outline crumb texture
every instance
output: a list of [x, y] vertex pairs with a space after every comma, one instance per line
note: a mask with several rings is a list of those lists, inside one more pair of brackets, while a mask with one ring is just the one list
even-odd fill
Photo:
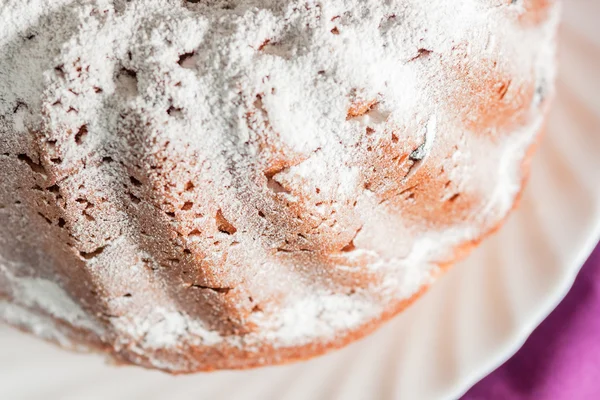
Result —
[[553, 87], [557, 2], [550, 0], [327, 0], [4, 0], [0, 10], [0, 319], [65, 346], [102, 349], [121, 361], [174, 372], [250, 367], [309, 357], [358, 338], [407, 305], [464, 249], [477, 242], [504, 219], [521, 191], [527, 154], [541, 128]]

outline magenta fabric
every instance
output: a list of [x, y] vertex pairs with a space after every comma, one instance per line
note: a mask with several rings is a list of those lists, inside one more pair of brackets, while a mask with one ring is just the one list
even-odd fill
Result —
[[523, 346], [511, 359], [477, 384], [463, 396], [462, 400], [575, 400], [600, 399], [600, 244], [581, 270], [572, 288], [565, 298], [541, 325], [535, 330]]

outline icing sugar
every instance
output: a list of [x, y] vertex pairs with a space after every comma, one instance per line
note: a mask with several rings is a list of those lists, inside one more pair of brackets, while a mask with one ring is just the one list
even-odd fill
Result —
[[[21, 305], [16, 307], [24, 310], [26, 306], [31, 310], [41, 310], [56, 318], [67, 322], [77, 327], [88, 329], [94, 331], [99, 335], [103, 334], [104, 329], [93, 320], [60, 286], [53, 282], [40, 278], [20, 277], [14, 276], [7, 267], [11, 264], [0, 258], [0, 269], [1, 277], [8, 282], [15, 302]], [[14, 314], [14, 309], [8, 307], [5, 314], [7, 319]], [[37, 329], [43, 330], [39, 323], [32, 321], [32, 325]]]
[[[201, 345], [253, 346], [273, 340], [275, 346], [291, 346], [335, 338], [337, 332], [351, 330], [378, 316], [390, 300], [407, 298], [433, 279], [438, 261], [450, 256], [456, 246], [479, 235], [506, 215], [521, 184], [520, 161], [540, 126], [540, 91], [531, 105], [533, 116], [505, 140], [473, 139], [455, 119], [459, 111], [438, 93], [444, 65], [455, 48], [466, 45], [466, 59], [476, 64], [484, 58], [503, 57], [507, 75], [521, 77], [523, 71], [535, 70], [538, 86], [552, 81], [554, 17], [541, 29], [519, 29], [505, 13], [526, 11], [507, 2], [483, 0], [395, 0], [387, 1], [211, 0], [196, 2], [178, 0], [4, 0], [0, 13], [0, 156], [31, 132], [39, 133], [42, 142], [59, 141], [63, 174], [60, 186], [68, 200], [76, 204], [84, 194], [98, 203], [77, 217], [71, 207], [62, 223], [82, 246], [79, 254], [95, 283], [105, 290], [105, 306], [110, 318], [107, 328], [126, 345], [134, 343], [142, 349], [172, 348], [185, 341]], [[410, 155], [420, 169], [443, 158], [438, 150], [462, 144], [450, 157], [457, 167], [448, 174], [462, 192], [475, 192], [486, 198], [481, 213], [445, 229], [416, 223], [388, 210], [382, 200], [366, 188], [363, 173], [374, 169], [361, 140], [384, 140], [395, 126], [404, 135], [395, 141], [420, 144]], [[272, 254], [287, 254], [285, 226], [276, 231], [259, 217], [258, 206], [280, 215], [271, 198], [300, 207], [305, 199], [316, 202], [305, 220], [335, 238], [348, 236], [348, 247], [335, 266], [317, 267], [295, 260], [283, 262]], [[246, 285], [256, 299], [285, 296], [275, 311], [266, 309], [240, 318], [259, 327], [247, 335], [224, 335], [204, 321], [183, 311], [189, 306], [171, 293], [182, 287], [240, 296], [235, 287]], [[4, 262], [7, 283], [22, 306], [39, 310], [102, 335], [102, 330], [60, 285], [37, 277], [15, 277], [15, 268]], [[167, 246], [139, 239], [143, 215], [158, 210], [172, 216], [167, 229], [144, 232], [150, 237], [168, 236], [201, 260], [187, 270], [172, 256], [167, 267], [156, 260]], [[119, 164], [101, 161], [131, 154], [123, 166], [165, 170], [163, 181], [148, 183], [126, 176], [141, 191], [151, 184], [158, 200], [147, 206], [144, 192], [132, 192], [123, 200]], [[336, 273], [380, 272], [384, 280], [352, 295], [331, 293], [329, 267]], [[259, 173], [274, 194], [257, 191], [255, 171], [277, 163], [279, 152], [293, 160], [274, 175]], [[132, 149], [147, 154], [167, 153], [159, 168], [139, 159]], [[18, 310], [3, 304], [0, 317], [19, 325]], [[216, 281], [194, 288], [183, 272]], [[31, 329], [45, 335], [42, 324], [29, 310], [22, 317], [31, 320]], [[220, 214], [219, 230], [206, 232], [206, 219]], [[128, 201], [143, 209], [133, 218], [123, 205]], [[365, 113], [352, 117], [348, 110], [368, 103]], [[459, 83], [446, 79], [443, 83], [459, 91]], [[457, 193], [448, 191], [440, 200], [446, 201]], [[353, 205], [352, 218], [343, 213]], [[340, 282], [333, 291], [347, 290]], [[405, 181], [418, 172], [414, 166]], [[365, 258], [366, 266], [353, 266]], [[153, 365], [166, 365], [157, 358]]]
[[55, 341], [62, 346], [69, 348], [73, 347], [71, 340], [64, 335], [56, 326], [55, 322], [50, 318], [44, 317], [38, 313], [31, 311], [12, 302], [0, 301], [0, 315], [5, 322], [27, 330], [38, 336], [48, 340]]
[[[193, 344], [209, 346], [222, 342], [223, 338], [216, 332], [207, 330], [200, 321], [195, 321], [190, 318], [181, 312], [175, 311], [170, 311], [158, 307], [152, 309], [151, 313], [142, 317], [133, 317], [133, 321], [128, 321], [125, 319], [117, 319], [113, 322], [116, 326], [124, 331], [128, 331], [134, 337], [142, 340], [140, 344], [144, 347], [154, 348], [175, 347], [183, 340], [188, 341], [191, 336]], [[135, 327], [137, 332], [132, 332], [130, 327]], [[122, 328], [118, 325], [124, 325]]]

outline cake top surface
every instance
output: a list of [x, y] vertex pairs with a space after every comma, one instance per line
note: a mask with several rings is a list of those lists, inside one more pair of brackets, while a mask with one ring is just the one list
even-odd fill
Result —
[[[554, 71], [552, 34], [557, 19], [549, 1], [465, 0], [334, 0], [325, 2], [290, 0], [27, 0], [6, 0], [0, 11], [0, 144], [48, 167], [44, 187], [58, 186], [66, 202], [68, 231], [79, 260], [104, 292], [111, 329], [131, 335], [142, 349], [176, 346], [183, 336], [207, 346], [225, 342], [241, 347], [269, 342], [285, 347], [336, 336], [382, 314], [391, 300], [406, 299], [431, 282], [445, 262], [453, 259], [457, 246], [479, 239], [506, 215], [521, 187], [521, 162], [542, 122], [541, 107]], [[65, 281], [49, 288], [40, 277], [24, 277], [8, 260], [0, 262], [28, 305], [40, 303], [31, 290], [44, 285], [56, 300]], [[76, 318], [87, 327], [95, 324], [81, 320], [80, 304], [58, 300], [62, 319]], [[32, 155], [26, 137], [33, 133], [41, 145]], [[218, 318], [205, 313], [209, 308], [218, 308]], [[223, 327], [223, 315], [234, 318]]]

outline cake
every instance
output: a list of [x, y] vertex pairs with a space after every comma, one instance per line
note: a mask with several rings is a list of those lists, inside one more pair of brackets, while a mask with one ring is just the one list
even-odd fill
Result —
[[305, 359], [345, 345], [369, 333], [414, 301], [449, 267], [501, 224], [518, 200], [553, 91], [558, 4], [553, 0], [304, 0], [33, 0], [7, 1], [0, 8], [0, 320], [68, 348], [101, 351], [116, 361], [177, 373], [262, 366]]

